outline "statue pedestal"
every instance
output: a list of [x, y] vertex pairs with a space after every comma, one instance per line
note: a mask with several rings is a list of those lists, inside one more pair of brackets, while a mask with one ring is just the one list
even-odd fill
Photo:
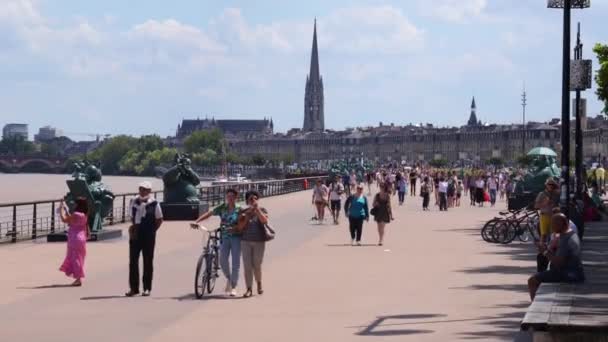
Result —
[[208, 205], [204, 203], [195, 204], [189, 203], [167, 203], [163, 202], [161, 205], [164, 220], [171, 221], [181, 221], [196, 220], [201, 214], [205, 213], [208, 209]]
[[[110, 239], [120, 239], [122, 236], [122, 230], [118, 229], [104, 229], [97, 232], [92, 232], [88, 240], [89, 242], [109, 240]], [[47, 242], [67, 242], [67, 232], [58, 232], [60, 233], [55, 233], [47, 235]]]

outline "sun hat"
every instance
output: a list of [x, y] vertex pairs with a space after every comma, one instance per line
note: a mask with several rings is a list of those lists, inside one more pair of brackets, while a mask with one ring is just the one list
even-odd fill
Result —
[[148, 181], [144, 181], [139, 184], [140, 189], [141, 188], [143, 188], [148, 190], [152, 190], [152, 186], [150, 182]]

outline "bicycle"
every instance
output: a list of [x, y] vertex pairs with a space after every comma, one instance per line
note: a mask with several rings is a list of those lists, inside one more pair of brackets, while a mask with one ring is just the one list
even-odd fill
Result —
[[203, 243], [204, 247], [202, 253], [199, 258], [196, 266], [194, 286], [196, 298], [201, 299], [204, 295], [206, 291], [209, 295], [214, 291], [216, 279], [219, 277], [219, 251], [221, 240], [221, 234], [222, 228], [213, 230], [209, 230], [205, 227], [194, 223], [190, 225], [192, 229], [200, 230], [208, 234], [207, 241]]

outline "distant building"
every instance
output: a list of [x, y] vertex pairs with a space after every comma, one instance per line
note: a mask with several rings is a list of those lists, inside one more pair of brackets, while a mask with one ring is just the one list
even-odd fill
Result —
[[38, 133], [34, 137], [34, 141], [39, 142], [44, 142], [52, 140], [59, 137], [63, 135], [62, 131], [56, 128], [49, 126], [45, 126], [40, 128]]
[[221, 120], [209, 119], [184, 120], [178, 126], [176, 136], [178, 140], [182, 140], [197, 131], [206, 130], [219, 129], [226, 137], [234, 137], [249, 138], [273, 134], [274, 126], [272, 119], [265, 118], [262, 120]]
[[26, 140], [27, 140], [29, 136], [28, 131], [28, 125], [26, 124], [18, 124], [13, 123], [9, 124], [6, 124], [3, 129], [3, 139], [7, 139], [16, 137], [20, 137]]

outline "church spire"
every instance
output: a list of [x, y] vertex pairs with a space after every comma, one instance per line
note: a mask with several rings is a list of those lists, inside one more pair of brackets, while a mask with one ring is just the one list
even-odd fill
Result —
[[469, 126], [475, 126], [479, 125], [476, 114], [476, 105], [474, 95], [472, 100], [471, 107], [471, 112], [470, 117], [467, 124]]
[[320, 132], [324, 132], [324, 106], [323, 81], [320, 72], [318, 51], [316, 18], [314, 24], [313, 39], [311, 57], [310, 72], [306, 79], [304, 111], [304, 120], [303, 131], [307, 132], [311, 131]]
[[313, 41], [312, 46], [311, 61], [310, 68], [310, 72], [309, 76], [312, 81], [316, 81], [320, 80], [319, 55], [318, 57], [317, 33], [317, 28], [316, 19], [315, 17], [314, 26]]

